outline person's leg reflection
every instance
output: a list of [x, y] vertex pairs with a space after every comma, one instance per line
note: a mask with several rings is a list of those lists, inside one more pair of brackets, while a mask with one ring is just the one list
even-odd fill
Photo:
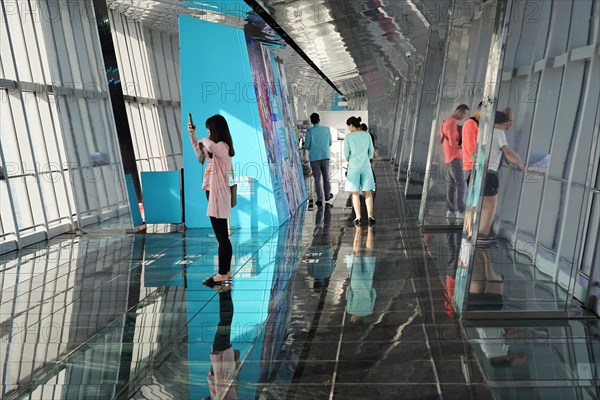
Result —
[[374, 208], [373, 196], [371, 191], [366, 191], [364, 192], [366, 208], [367, 208], [368, 217], [370, 220], [374, 220], [373, 208]]
[[319, 227], [323, 221], [324, 208], [323, 207], [319, 207], [315, 215], [315, 230], [319, 228]]
[[489, 259], [488, 250], [477, 248], [472, 269], [471, 283], [469, 289], [469, 295], [467, 301], [467, 308], [474, 311], [491, 310], [498, 310], [503, 308], [503, 295], [504, 291], [503, 276], [495, 271]]
[[372, 256], [373, 252], [373, 228], [374, 227], [370, 226], [367, 229], [367, 234], [366, 239], [365, 250], [364, 254], [369, 257]]
[[234, 381], [238, 365], [239, 355], [239, 351], [234, 350], [231, 343], [231, 327], [234, 309], [231, 294], [231, 286], [223, 286], [219, 292], [219, 321], [215, 335], [210, 356], [211, 364], [211, 370], [207, 377], [212, 398], [224, 399], [225, 398], [238, 398], [235, 389]]
[[497, 195], [493, 196], [488, 196], [484, 197], [482, 208], [481, 216], [481, 220], [479, 228], [479, 233], [485, 235], [489, 234], [491, 227], [492, 227], [496, 209], [497, 207]]
[[358, 221], [359, 224], [361, 221], [361, 211], [360, 196], [360, 192], [353, 192], [352, 195], [352, 200], [355, 216], [355, 225]]

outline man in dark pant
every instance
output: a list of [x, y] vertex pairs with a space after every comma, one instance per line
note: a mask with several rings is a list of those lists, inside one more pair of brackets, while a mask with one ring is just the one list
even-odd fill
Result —
[[469, 109], [464, 103], [458, 106], [453, 114], [444, 120], [441, 126], [440, 133], [444, 156], [444, 162], [448, 171], [449, 182], [447, 190], [447, 208], [446, 217], [451, 218], [464, 219], [465, 207], [464, 197], [465, 185], [462, 172], [463, 168], [461, 150], [459, 144], [459, 138], [457, 122], [465, 118]]
[[[314, 112], [310, 117], [311, 122], [314, 126], [307, 131], [304, 146], [309, 152], [309, 159], [315, 183], [315, 189], [317, 197], [316, 205], [320, 208], [323, 204], [323, 197], [327, 202], [332, 198], [329, 172], [330, 148], [332, 141], [330, 130], [326, 127], [320, 125], [320, 116]], [[323, 186], [321, 186], [321, 178], [323, 178]]]

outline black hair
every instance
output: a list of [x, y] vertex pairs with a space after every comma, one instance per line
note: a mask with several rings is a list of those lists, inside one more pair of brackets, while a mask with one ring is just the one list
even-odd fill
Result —
[[229, 149], [229, 154], [232, 158], [235, 154], [232, 139], [228, 125], [226, 120], [222, 115], [217, 114], [210, 117], [206, 120], [206, 127], [210, 132], [210, 139], [216, 143], [220, 142], [224, 142], [228, 145]]
[[463, 104], [459, 105], [456, 109], [455, 112], [461, 111], [465, 112], [469, 111], [469, 107], [465, 104]]
[[318, 124], [320, 122], [320, 118], [319, 114], [315, 113], [312, 113], [310, 116], [310, 120], [313, 125]]
[[362, 131], [368, 132], [368, 128], [367, 124], [363, 123], [362, 123], [360, 127]]
[[507, 114], [503, 112], [499, 111], [497, 111], [495, 117], [494, 124], [499, 124], [506, 123], [509, 119]]
[[353, 116], [349, 118], [346, 123], [349, 126], [353, 126], [357, 128], [361, 128], [361, 121], [362, 121], [361, 117], [355, 117]]

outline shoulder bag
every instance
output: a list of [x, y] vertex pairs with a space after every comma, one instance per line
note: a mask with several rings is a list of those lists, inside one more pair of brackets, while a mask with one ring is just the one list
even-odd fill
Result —
[[[232, 162], [231, 171], [232, 180], [230, 183], [231, 197], [231, 208], [234, 208], [237, 204], [237, 183], [235, 183], [235, 178], [233, 166]], [[232, 185], [231, 183], [232, 181], [233, 183]]]

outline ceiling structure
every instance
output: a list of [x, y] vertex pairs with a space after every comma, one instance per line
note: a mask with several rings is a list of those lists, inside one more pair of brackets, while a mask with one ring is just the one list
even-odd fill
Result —
[[[259, 0], [247, 2], [261, 6], [284, 29], [289, 36], [346, 97], [363, 96], [368, 93], [370, 101], [379, 98], [388, 102], [390, 95], [395, 95], [398, 81], [409, 74], [413, 65], [425, 56], [430, 30], [437, 30], [439, 38], [444, 39], [451, 0]], [[247, 3], [240, 0], [183, 1], [179, 0], [147, 0], [135, 2], [128, 0], [107, 0], [107, 6], [154, 29], [178, 34], [178, 15], [183, 14], [206, 20], [246, 29], [249, 23], [258, 25], [265, 39], [284, 43], [270, 27], [257, 23], [260, 19]], [[286, 62], [289, 85], [316, 91], [321, 103], [332, 96], [332, 90], [312, 67], [286, 45], [281, 53]]]

